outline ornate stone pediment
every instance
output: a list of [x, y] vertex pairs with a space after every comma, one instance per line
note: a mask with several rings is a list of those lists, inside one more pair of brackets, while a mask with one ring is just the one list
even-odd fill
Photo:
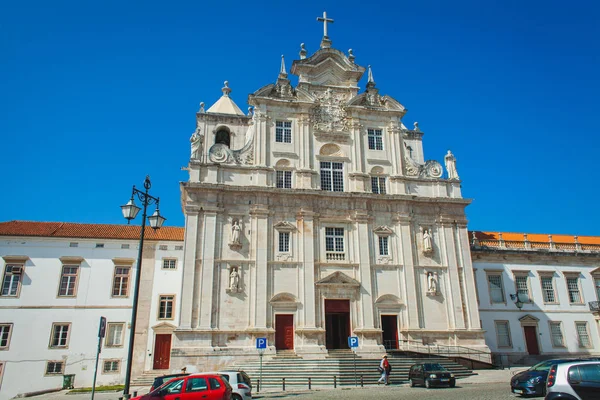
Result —
[[339, 271], [337, 271], [320, 280], [315, 283], [318, 286], [339, 286], [356, 287], [356, 288], [360, 287], [360, 283], [354, 279]]
[[280, 221], [273, 226], [274, 228], [275, 229], [279, 231], [288, 232], [296, 230], [296, 227], [291, 223], [287, 221]]
[[388, 111], [395, 111], [400, 112], [404, 114], [406, 110], [404, 106], [396, 100], [389, 96], [381, 96], [376, 92], [370, 91], [372, 92], [365, 92], [353, 98], [348, 102], [347, 106], [358, 106], [370, 108], [375, 108]]
[[386, 294], [378, 297], [375, 303], [379, 308], [397, 308], [403, 305], [404, 304], [401, 299], [396, 296], [392, 294]]
[[310, 57], [303, 59], [294, 61], [291, 69], [291, 73], [299, 76], [299, 82], [309, 82], [314, 85], [326, 85], [355, 87], [365, 71], [365, 68], [356, 64], [340, 51], [332, 48], [322, 48]]
[[521, 325], [528, 326], [537, 326], [539, 319], [529, 314], [528, 314], [520, 318], [519, 319]]
[[378, 227], [373, 230], [374, 233], [380, 236], [387, 236], [392, 235], [395, 233], [394, 232], [391, 228], [382, 225]]

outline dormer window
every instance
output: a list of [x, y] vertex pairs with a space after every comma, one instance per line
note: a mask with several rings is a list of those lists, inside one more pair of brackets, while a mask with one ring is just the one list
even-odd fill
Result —
[[228, 146], [226, 147], [230, 147], [230, 133], [227, 129], [223, 128], [222, 128], [217, 131], [215, 138], [215, 144], [222, 144]]

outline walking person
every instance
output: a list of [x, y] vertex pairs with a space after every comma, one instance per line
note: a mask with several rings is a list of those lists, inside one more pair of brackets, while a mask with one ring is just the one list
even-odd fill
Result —
[[386, 384], [384, 385], [389, 385], [389, 377], [391, 370], [391, 366], [388, 360], [387, 359], [387, 355], [383, 355], [382, 359], [378, 368], [378, 370], [382, 373], [381, 377], [378, 381], [378, 385], [382, 383]]

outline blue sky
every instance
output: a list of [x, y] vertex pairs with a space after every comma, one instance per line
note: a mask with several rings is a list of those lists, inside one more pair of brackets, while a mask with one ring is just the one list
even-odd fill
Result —
[[219, 98], [224, 80], [229, 80], [233, 99], [245, 111], [247, 95], [276, 79], [282, 53], [289, 69], [303, 41], [310, 55], [318, 49], [323, 27], [315, 20], [325, 9], [335, 22], [328, 30], [334, 47], [344, 51], [353, 48], [358, 65], [372, 65], [379, 92], [393, 96], [409, 110], [403, 121], [409, 127], [416, 120], [424, 132], [425, 157], [442, 162], [447, 148], [455, 153], [465, 196], [474, 200], [467, 210], [471, 229], [506, 231], [600, 235], [597, 201], [599, 194], [597, 152], [600, 148], [598, 122], [600, 83], [600, 3], [593, 1], [422, 1], [414, 2], [305, 1], [301, 2], [111, 1], [23, 1], [0, 3], [0, 157], [2, 201], [0, 220], [24, 220], [123, 223], [119, 207], [127, 201], [133, 184], [140, 186], [148, 173], [153, 181], [152, 193], [159, 196], [167, 224], [183, 226], [179, 182], [188, 179], [183, 167], [189, 158], [189, 139], [200, 100], [209, 106]]

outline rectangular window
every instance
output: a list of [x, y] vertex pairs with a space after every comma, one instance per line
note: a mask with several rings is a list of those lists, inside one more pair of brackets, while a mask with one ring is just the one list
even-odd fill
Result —
[[333, 228], [327, 227], [325, 229], [326, 237], [325, 235], [326, 243], [326, 251], [331, 252], [344, 252], [344, 228]]
[[164, 251], [168, 250], [168, 246], [166, 245], [159, 245], [159, 250]]
[[171, 258], [167, 259], [163, 259], [163, 264], [162, 268], [165, 269], [176, 269], [177, 259], [174, 259]]
[[58, 296], [65, 297], [71, 297], [76, 295], [77, 280], [78, 276], [79, 266], [73, 265], [63, 265], [62, 270], [61, 279]]
[[62, 375], [64, 370], [64, 362], [62, 361], [49, 361], [47, 362], [46, 371], [46, 375]]
[[579, 281], [578, 277], [567, 277], [566, 279], [568, 291], [569, 298], [569, 302], [572, 303], [582, 303], [581, 292], [580, 294], [579, 285]]
[[600, 277], [596, 277], [594, 278], [596, 293], [598, 302], [599, 300], [600, 302]]
[[341, 192], [344, 190], [343, 177], [343, 164], [340, 162], [320, 162], [321, 180], [321, 190]]
[[540, 280], [541, 280], [543, 299], [545, 303], [555, 303], [556, 299], [553, 282], [553, 276], [541, 276]]
[[495, 321], [496, 330], [498, 342], [498, 347], [512, 347], [509, 324], [508, 321]]
[[121, 267], [117, 266], [114, 273], [113, 284], [112, 297], [128, 297], [128, 292], [129, 276], [131, 268], [129, 267]]
[[378, 237], [379, 247], [379, 255], [385, 256], [389, 255], [388, 243], [388, 239], [390, 239], [386, 236], [380, 236]]
[[158, 319], [173, 319], [174, 299], [174, 295], [161, 295], [159, 299], [159, 312]]
[[17, 264], [7, 264], [5, 268], [2, 286], [1, 296], [18, 296], [21, 282], [21, 278], [24, 270], [24, 266]]
[[12, 330], [12, 324], [0, 324], [0, 350], [8, 350], [10, 345], [11, 334]]
[[70, 324], [60, 323], [55, 323], [52, 327], [52, 331], [50, 343], [50, 348], [64, 348], [68, 347]]
[[517, 295], [519, 295], [519, 299], [523, 302], [526, 298], [528, 302], [529, 300], [530, 302], [530, 298], [528, 282], [528, 276], [526, 275], [515, 275], [515, 283]]
[[554, 347], [564, 347], [564, 340], [562, 332], [561, 323], [562, 322], [550, 322], [550, 326], [552, 339], [552, 343]]
[[279, 252], [289, 252], [290, 237], [290, 233], [288, 232], [279, 232]]
[[130, 247], [130, 245], [128, 244], [122, 244], [121, 247], [121, 249], [129, 249]]
[[371, 177], [372, 192], [376, 194], [386, 194], [386, 178], [384, 177]]
[[291, 183], [292, 173], [291, 171], [276, 171], [276, 187], [279, 188], [290, 188], [292, 187]]
[[123, 346], [123, 336], [125, 323], [108, 323], [106, 331], [106, 343], [105, 341], [107, 347], [119, 347]]
[[382, 130], [380, 129], [368, 129], [368, 148], [371, 150], [383, 150], [383, 145]]
[[492, 275], [488, 275], [489, 289], [490, 293], [490, 297], [491, 303], [505, 303], [505, 299], [504, 292], [503, 288], [502, 275], [498, 274], [494, 274]]
[[74, 248], [77, 247], [78, 247], [78, 242], [70, 242], [70, 247]]
[[578, 337], [579, 346], [585, 348], [591, 347], [591, 344], [588, 329], [588, 323], [586, 322], [576, 322], [575, 324]]
[[175, 250], [183, 250], [183, 245], [177, 245], [176, 247], [175, 245]]
[[292, 125], [291, 121], [276, 121], [276, 142], [283, 143], [291, 143], [291, 139]]
[[120, 370], [120, 360], [104, 360], [103, 363], [103, 373], [118, 373]]
[[105, 244], [104, 246], [104, 243], [96, 243], [95, 247], [98, 248], [104, 248]]

